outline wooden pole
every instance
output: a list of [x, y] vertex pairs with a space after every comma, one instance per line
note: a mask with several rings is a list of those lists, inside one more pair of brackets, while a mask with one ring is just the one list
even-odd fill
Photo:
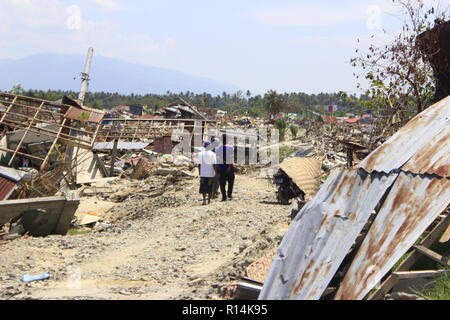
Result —
[[27, 135], [37, 117], [40, 112], [42, 107], [43, 107], [44, 103], [42, 102], [39, 108], [36, 112], [34, 116], [27, 129], [25, 129], [24, 133], [19, 143], [16, 148], [16, 149], [11, 158], [8, 164], [8, 166], [11, 166], [15, 159], [17, 155], [17, 153], [20, 150], [23, 143], [24, 142]]
[[114, 140], [114, 145], [112, 151], [111, 159], [110, 172], [110, 177], [113, 177], [114, 175], [114, 169], [116, 158], [118, 144], [119, 140], [117, 139]]
[[60, 135], [64, 127], [65, 122], [66, 124], [67, 119], [64, 119], [64, 120], [53, 143], [46, 156], [46, 157], [43, 162], [41, 166], [41, 170], [43, 170], [45, 167], [50, 157], [50, 155], [56, 145], [58, 140], [59, 140]]

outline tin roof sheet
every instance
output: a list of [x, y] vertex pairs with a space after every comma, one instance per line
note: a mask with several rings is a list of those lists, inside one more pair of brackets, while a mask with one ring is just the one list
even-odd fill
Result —
[[427, 228], [447, 206], [450, 201], [450, 180], [443, 178], [424, 177], [411, 174], [401, 173], [393, 186], [382, 206], [351, 266], [341, 284], [335, 299], [347, 299], [351, 300], [362, 299], [371, 291], [382, 278], [395, 264], [414, 244], [417, 239], [425, 232]]
[[414, 243], [450, 202], [449, 153], [450, 128], [448, 124], [450, 113], [450, 96], [429, 108], [413, 119], [395, 135], [362, 162], [355, 177], [355, 171], [345, 171], [330, 177], [314, 199], [303, 208], [294, 221], [279, 249], [277, 258], [273, 263], [268, 280], [259, 298], [266, 299], [318, 299], [337, 270], [372, 210], [379, 207], [378, 213], [341, 284], [335, 299], [362, 299], [382, 278]]
[[65, 117], [66, 118], [73, 120], [87, 121], [88, 122], [99, 123], [102, 121], [105, 114], [99, 111], [94, 111], [90, 109], [85, 110], [74, 107], [70, 107], [68, 111], [66, 112]]
[[1, 176], [10, 180], [16, 182], [20, 181], [22, 178], [22, 174], [21, 176], [20, 172], [13, 168], [8, 167], [0, 166], [0, 176]]
[[435, 104], [417, 116], [402, 128], [384, 144], [377, 149], [358, 166], [369, 172], [375, 171], [388, 173], [392, 171], [399, 170], [407, 171], [418, 174], [433, 174], [443, 177], [450, 177], [450, 110], [450, 96]]
[[17, 182], [10, 180], [2, 176], [0, 176], [0, 201], [7, 200], [15, 188], [17, 184]]
[[277, 257], [273, 263], [267, 280], [259, 298], [263, 300], [294, 299], [319, 299], [323, 293], [356, 239], [368, 220], [371, 214], [385, 192], [395, 180], [396, 175], [377, 174], [369, 178], [366, 172], [353, 170], [354, 171], [337, 171], [327, 180], [314, 199], [306, 204], [296, 217], [281, 244], [278, 250]]
[[[148, 143], [140, 142], [118, 142], [118, 144], [117, 149], [122, 150], [139, 150], [143, 149], [149, 145], [151, 143], [147, 142]], [[114, 142], [100, 142], [95, 144], [93, 149], [96, 150], [112, 150], [114, 146]]]
[[247, 275], [250, 279], [258, 282], [263, 284], [265, 281], [269, 273], [272, 262], [276, 256], [276, 249], [272, 249], [274, 250], [271, 250], [265, 255], [260, 259], [254, 262], [247, 267]]

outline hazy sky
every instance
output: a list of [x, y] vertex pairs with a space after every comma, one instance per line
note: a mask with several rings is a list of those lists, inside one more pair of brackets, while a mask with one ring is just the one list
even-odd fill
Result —
[[[341, 1], [321, 0], [312, 1], [266, 0], [227, 1], [203, 0], [80, 0], [0, 0], [0, 58], [18, 58], [37, 53], [86, 53], [89, 46], [93, 46], [97, 55], [119, 58], [128, 61], [182, 71], [194, 75], [232, 83], [245, 90], [249, 89], [255, 93], [262, 93], [269, 89], [275, 89], [281, 92], [301, 91], [310, 93], [329, 92], [343, 90], [354, 92], [357, 87], [349, 61], [358, 45], [362, 49], [367, 48], [372, 34], [378, 34], [378, 41], [388, 41], [390, 35], [382, 35], [381, 28], [386, 28], [391, 35], [400, 29], [402, 19], [390, 0], [345, 0]], [[435, 0], [445, 6], [450, 5], [450, 0]], [[357, 45], [357, 38], [361, 38], [361, 44]]]

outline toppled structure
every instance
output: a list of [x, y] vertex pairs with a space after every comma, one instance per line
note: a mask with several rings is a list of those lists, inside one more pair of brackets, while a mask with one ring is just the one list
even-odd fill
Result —
[[[450, 201], [450, 165], [448, 156], [450, 152], [450, 95], [417, 116], [385, 143], [368, 156], [356, 169], [334, 172], [312, 201], [306, 204], [296, 217], [280, 246], [259, 299], [321, 299], [331, 283], [331, 294], [334, 299], [363, 299], [382, 279], [434, 221], [438, 219], [439, 231], [450, 222], [449, 216], [438, 218]], [[429, 246], [431, 237], [420, 242]]]
[[281, 163], [279, 171], [274, 175], [275, 183], [279, 186], [278, 190], [277, 199], [282, 203], [288, 203], [288, 201], [294, 198], [299, 198], [302, 200], [311, 200], [320, 188], [320, 180], [322, 172], [321, 169], [321, 162], [313, 158], [300, 158], [296, 157], [287, 160]]
[[20, 221], [21, 226], [23, 226], [23, 232], [33, 236], [46, 236], [51, 234], [64, 235], [68, 232], [72, 220], [80, 202], [80, 200], [76, 192], [69, 192], [63, 196], [57, 197], [47, 197], [31, 199], [19, 200], [0, 201], [0, 227], [10, 221]]
[[[83, 106], [80, 101], [65, 97], [55, 102], [7, 93], [0, 93], [0, 128], [3, 133], [0, 140], [0, 161], [3, 166], [0, 170], [0, 200], [23, 199], [24, 203], [30, 203], [30, 209], [36, 216], [43, 217], [32, 204], [40, 203], [50, 197], [61, 196], [69, 190], [77, 190], [80, 185], [87, 185], [99, 178], [130, 175], [137, 179], [143, 179], [149, 175], [148, 166], [152, 167], [151, 172], [161, 168], [152, 164], [160, 162], [156, 156], [171, 153], [174, 146], [182, 141], [188, 143], [195, 139], [195, 135], [202, 135], [209, 125], [214, 125], [216, 121], [189, 119], [104, 119], [104, 112]], [[182, 167], [176, 169], [176, 175], [191, 177], [194, 165], [184, 158]], [[49, 227], [41, 232], [32, 232], [33, 226], [26, 227], [28, 234], [47, 234], [47, 232], [66, 233], [70, 224], [70, 218], [67, 227]], [[58, 220], [61, 214], [56, 209], [46, 213], [46, 219]], [[6, 202], [4, 208], [9, 208], [9, 204], [15, 202]], [[8, 221], [1, 219], [0, 227]], [[176, 180], [175, 176], [166, 178]], [[145, 159], [137, 166], [140, 159]], [[193, 114], [197, 112], [192, 107]]]

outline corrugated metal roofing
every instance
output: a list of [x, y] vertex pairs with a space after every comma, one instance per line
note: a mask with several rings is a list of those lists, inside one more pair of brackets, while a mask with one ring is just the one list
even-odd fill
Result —
[[273, 263], [268, 279], [265, 283], [259, 299], [264, 300], [293, 299], [319, 299], [334, 275], [372, 213], [374, 208], [395, 179], [395, 175], [376, 174], [372, 179], [362, 171], [338, 171], [331, 175], [314, 199], [306, 204], [296, 217], [281, 244], [279, 248], [277, 257]]
[[345, 122], [352, 124], [356, 123], [362, 120], [359, 118], [347, 118], [349, 119], [344, 119]]
[[341, 284], [335, 299], [345, 299], [350, 300], [363, 299], [370, 291], [407, 251], [414, 245], [416, 240], [425, 232], [427, 228], [445, 209], [450, 201], [450, 180], [443, 178], [421, 177], [411, 174], [400, 173], [399, 177], [390, 191], [354, 260], [344, 279]]
[[17, 170], [14, 169], [9, 167], [0, 166], [0, 176], [1, 176], [15, 182], [21, 181], [22, 177]]
[[272, 262], [276, 256], [276, 249], [270, 251], [264, 256], [260, 259], [251, 264], [247, 267], [247, 274], [248, 278], [258, 282], [260, 283], [264, 283], [269, 273]]
[[[122, 150], [140, 150], [145, 148], [151, 143], [137, 142], [118, 142], [118, 144], [117, 149]], [[114, 146], [114, 142], [100, 142], [94, 144], [94, 148], [92, 149], [99, 150], [112, 150]]]
[[195, 114], [196, 113], [192, 110], [193, 109], [187, 106], [179, 106], [177, 107], [178, 109], [191, 114]]
[[173, 113], [177, 113], [180, 111], [177, 109], [172, 107], [169, 107], [165, 108], [165, 110]]
[[88, 122], [99, 123], [103, 120], [104, 116], [104, 113], [95, 111], [87, 110], [80, 109], [75, 107], [70, 107], [70, 109], [66, 112], [65, 117], [65, 118], [73, 120], [87, 121]]
[[0, 201], [7, 200], [15, 188], [17, 184], [17, 182], [10, 180], [1, 176], [0, 177]]
[[392, 171], [399, 170], [407, 171], [418, 174], [434, 174], [443, 177], [450, 177], [450, 95], [436, 104], [435, 104], [417, 116], [402, 128], [384, 144], [377, 149], [369, 156], [365, 160], [360, 163], [359, 167], [369, 172], [375, 171], [388, 173]]
[[321, 167], [322, 163], [316, 159], [312, 158], [299, 158], [297, 157], [286, 160], [280, 164], [280, 168], [287, 174], [302, 191], [305, 192], [307, 200], [312, 199], [319, 189], [321, 181], [320, 180], [322, 174]]
[[[341, 284], [335, 299], [362, 299], [393, 266], [398, 260], [415, 242], [450, 202], [450, 183], [449, 176], [450, 132], [448, 124], [450, 112], [450, 96], [429, 108], [416, 117], [389, 140], [363, 161], [358, 170], [358, 177], [354, 178], [354, 171], [347, 171], [330, 177], [314, 199], [303, 208], [293, 223], [279, 249], [278, 257], [273, 263], [270, 274], [261, 294], [261, 299], [319, 299], [338, 268], [368, 217], [368, 213], [377, 208], [378, 213]], [[362, 224], [354, 224], [355, 215]]]

